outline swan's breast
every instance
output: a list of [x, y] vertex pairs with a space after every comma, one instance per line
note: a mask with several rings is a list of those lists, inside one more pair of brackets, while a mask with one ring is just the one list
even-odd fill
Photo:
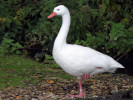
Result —
[[66, 49], [68, 48], [63, 48], [59, 50], [55, 49], [53, 49], [53, 57], [56, 63], [66, 72], [72, 75], [77, 76], [83, 73], [81, 73], [82, 66], [79, 66], [83, 64], [81, 62], [77, 62], [77, 60], [80, 58], [78, 58], [68, 50]]

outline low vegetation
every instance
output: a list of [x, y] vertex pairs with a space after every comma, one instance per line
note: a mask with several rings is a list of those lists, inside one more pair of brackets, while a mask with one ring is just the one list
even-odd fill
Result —
[[30, 85], [28, 84], [32, 84], [36, 85], [38, 82], [46, 80], [46, 81], [52, 77], [60, 77], [60, 79], [65, 80], [63, 79], [68, 80], [73, 78], [73, 77], [63, 72], [63, 70], [61, 70], [59, 66], [55, 64], [53, 60], [51, 60], [47, 59], [47, 63], [39, 63], [27, 58], [26, 58], [23, 56], [9, 55], [11, 56], [1, 56], [0, 54], [0, 89], [4, 89], [4, 88], [17, 86], [24, 87]]
[[73, 43], [80, 44], [85, 46], [89, 46], [100, 51], [112, 56], [115, 58], [122, 55], [127, 53], [133, 49], [133, 11], [132, 4], [133, 6], [133, 1], [131, 0], [74, 0], [1, 0], [0, 3], [0, 45], [3, 49], [2, 53], [7, 54], [21, 54], [29, 56], [40, 61], [44, 60], [43, 57], [47, 54], [51, 54], [53, 42], [57, 34], [61, 24], [61, 18], [47, 19], [47, 17], [52, 11], [55, 6], [62, 4], [68, 7], [71, 13], [72, 22], [71, 27], [68, 38], [68, 43]]

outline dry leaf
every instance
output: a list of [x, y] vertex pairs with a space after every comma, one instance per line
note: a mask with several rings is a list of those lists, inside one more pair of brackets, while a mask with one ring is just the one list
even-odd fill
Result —
[[55, 92], [54, 95], [57, 95], [58, 93], [59, 92]]
[[54, 91], [54, 89], [50, 89], [50, 91]]
[[16, 99], [20, 99], [20, 96], [17, 96]]
[[52, 80], [47, 80], [47, 83], [51, 84], [55, 82]]

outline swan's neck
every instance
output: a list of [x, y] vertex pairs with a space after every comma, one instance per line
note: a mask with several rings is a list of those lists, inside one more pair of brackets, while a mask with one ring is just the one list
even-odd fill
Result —
[[70, 23], [70, 13], [68, 12], [62, 16], [62, 25], [58, 34], [55, 40], [54, 44], [54, 48], [58, 48], [58, 49], [62, 47], [66, 44], [67, 44], [66, 41], [69, 29]]

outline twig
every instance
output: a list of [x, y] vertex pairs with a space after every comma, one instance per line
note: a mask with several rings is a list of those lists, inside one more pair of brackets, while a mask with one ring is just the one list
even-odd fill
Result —
[[125, 53], [118, 58], [117, 59], [116, 61], [120, 60], [123, 56], [127, 55], [127, 53]]

